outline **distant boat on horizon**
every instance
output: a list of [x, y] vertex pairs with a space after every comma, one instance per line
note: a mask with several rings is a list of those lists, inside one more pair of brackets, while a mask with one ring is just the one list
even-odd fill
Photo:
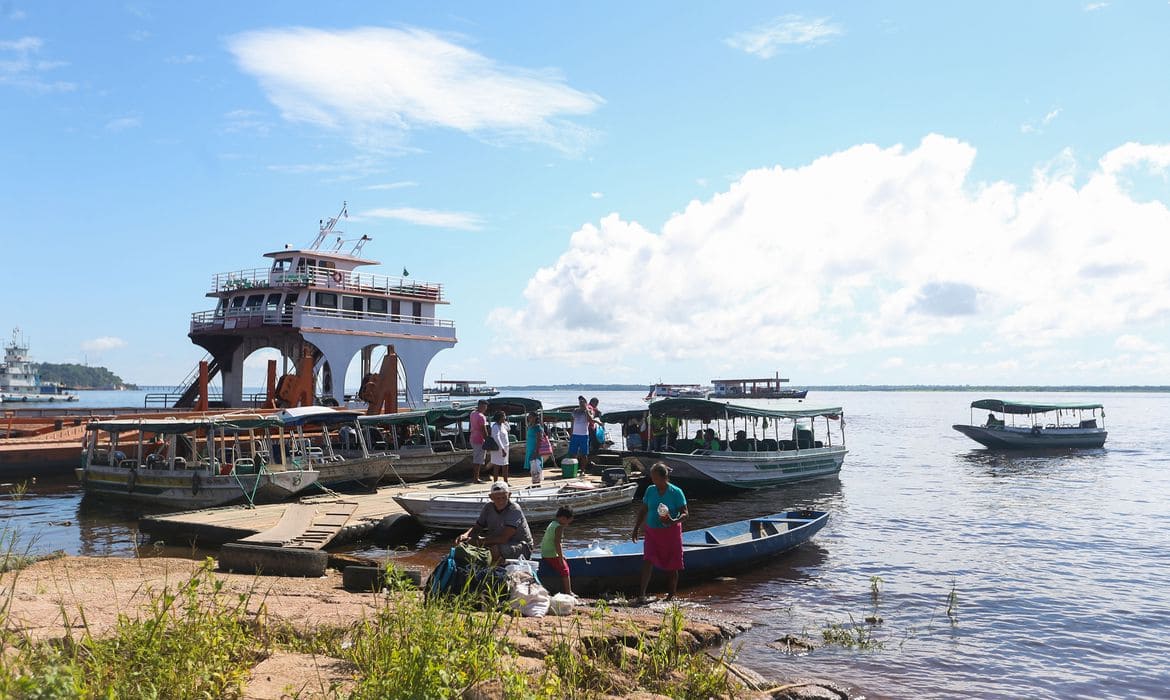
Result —
[[79, 400], [75, 394], [68, 393], [61, 384], [54, 382], [42, 382], [36, 372], [28, 355], [28, 346], [18, 327], [12, 331], [12, 340], [5, 348], [4, 364], [0, 364], [0, 403], [53, 402], [71, 402]]

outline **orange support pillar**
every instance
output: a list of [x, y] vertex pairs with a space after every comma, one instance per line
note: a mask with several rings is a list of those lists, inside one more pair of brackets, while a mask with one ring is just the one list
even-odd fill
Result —
[[277, 361], [273, 359], [268, 361], [267, 366], [267, 385], [265, 406], [268, 408], [276, 408], [276, 383]]
[[208, 411], [209, 401], [208, 389], [209, 381], [209, 367], [207, 361], [199, 361], [198, 386], [198, 399], [195, 406], [195, 410], [204, 412]]

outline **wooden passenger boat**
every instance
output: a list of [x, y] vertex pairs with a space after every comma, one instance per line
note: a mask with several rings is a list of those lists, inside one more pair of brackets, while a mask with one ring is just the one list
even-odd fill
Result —
[[320, 472], [307, 465], [277, 464], [272, 463], [268, 431], [281, 427], [276, 417], [253, 415], [222, 415], [184, 418], [106, 420], [89, 423], [83, 447], [82, 465], [74, 471], [87, 495], [125, 499], [165, 509], [195, 509], [240, 502], [259, 503], [285, 500], [315, 484]]
[[[954, 424], [953, 428], [988, 448], [999, 449], [1094, 448], [1102, 448], [1108, 433], [1104, 428], [1104, 407], [1097, 403], [1037, 403], [1006, 401], [995, 399], [981, 399], [971, 403], [971, 424]], [[989, 410], [987, 421], [977, 425], [973, 414], [977, 410]]]
[[[273, 451], [274, 459], [284, 454], [291, 463], [309, 466], [319, 472], [318, 484], [330, 488], [343, 488], [349, 486], [373, 488], [391, 471], [400, 458], [397, 454], [369, 451], [359, 429], [357, 419], [362, 414], [358, 411], [319, 406], [284, 408], [275, 415], [281, 422], [282, 432], [279, 442], [287, 448]], [[320, 433], [310, 433], [311, 437], [305, 435], [306, 426], [318, 427]], [[285, 443], [283, 431], [289, 431], [289, 441]], [[331, 430], [336, 434], [336, 442]]]
[[[701, 529], [683, 532], [684, 569], [680, 573], [680, 582], [690, 582], [723, 575], [773, 561], [777, 556], [806, 542], [827, 523], [828, 512], [793, 510]], [[572, 586], [575, 592], [594, 592], [612, 590], [636, 590], [639, 585], [643, 559], [643, 542], [625, 542], [605, 546], [609, 553], [598, 555], [595, 550], [571, 550], [564, 553], [570, 570]], [[547, 563], [541, 562], [539, 572], [542, 583], [551, 590], [560, 590], [560, 577]]]
[[[671, 468], [671, 480], [695, 487], [719, 487], [741, 489], [763, 488], [834, 475], [840, 471], [845, 456], [843, 411], [840, 407], [788, 410], [770, 409], [697, 399], [661, 399], [643, 409], [609, 412], [601, 416], [604, 422], [625, 425], [637, 424], [640, 445], [632, 450], [629, 434], [623, 450], [601, 452], [597, 462], [606, 462], [607, 452], [617, 463], [628, 462], [646, 472], [653, 463], [661, 461]], [[715, 444], [688, 438], [691, 426], [715, 432]]]
[[[636, 483], [621, 483], [610, 486], [596, 486], [589, 482], [577, 480], [555, 485], [526, 487], [513, 490], [510, 499], [519, 505], [530, 525], [553, 520], [559, 507], [572, 506], [576, 517], [616, 508], [631, 503], [637, 487]], [[486, 504], [490, 502], [489, 493], [486, 486], [474, 491], [436, 495], [425, 492], [407, 492], [394, 496], [394, 500], [426, 527], [439, 530], [465, 530], [473, 525]]]

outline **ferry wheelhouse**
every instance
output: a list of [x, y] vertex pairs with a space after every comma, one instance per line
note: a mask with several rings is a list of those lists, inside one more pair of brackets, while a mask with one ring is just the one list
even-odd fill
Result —
[[[346, 239], [336, 225], [348, 215], [345, 206], [337, 216], [322, 222], [316, 239], [306, 248], [289, 247], [265, 254], [272, 265], [215, 274], [207, 296], [215, 300], [215, 308], [192, 314], [189, 337], [210, 353], [209, 374], [221, 376], [224, 406], [243, 406], [243, 363], [250, 354], [262, 348], [277, 348], [284, 359], [285, 373], [306, 358], [312, 361], [314, 381], [326, 403], [345, 404], [345, 376], [352, 359], [361, 354], [362, 377], [370, 375], [373, 349], [383, 346], [394, 351], [408, 406], [422, 406], [425, 369], [436, 353], [457, 343], [454, 321], [436, 318], [437, 307], [447, 304], [442, 284], [417, 280], [406, 274], [391, 277], [366, 270], [380, 263], [360, 256], [369, 236]], [[199, 388], [193, 380], [176, 405], [180, 407], [193, 406]]]

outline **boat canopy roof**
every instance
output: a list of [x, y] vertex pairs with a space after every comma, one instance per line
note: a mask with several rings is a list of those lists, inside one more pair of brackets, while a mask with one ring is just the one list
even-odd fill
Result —
[[[450, 406], [388, 414], [362, 416], [357, 420], [364, 424], [395, 425], [410, 423], [425, 423], [429, 425], [441, 427], [466, 420], [475, 409], [475, 405], [468, 404], [463, 407], [454, 407]], [[542, 411], [542, 403], [538, 400], [520, 397], [496, 397], [488, 400], [487, 415], [489, 419], [494, 412], [502, 410], [509, 416], [521, 415], [531, 411]], [[545, 420], [558, 420], [550, 417]]]
[[795, 409], [773, 409], [748, 406], [695, 398], [669, 398], [653, 402], [647, 408], [607, 412], [601, 415], [601, 420], [607, 423], [623, 423], [632, 418], [639, 418], [645, 415], [670, 417], [684, 419], [710, 420], [724, 418], [761, 417], [780, 419], [789, 419], [823, 417], [838, 420], [844, 411], [839, 407]]
[[1008, 401], [993, 399], [981, 399], [971, 403], [971, 409], [982, 409], [1009, 414], [1018, 414], [1022, 415], [1065, 410], [1083, 410], [1104, 409], [1103, 405], [1098, 403], [1035, 403]]
[[324, 406], [308, 406], [283, 409], [275, 415], [285, 427], [302, 426], [308, 424], [319, 424], [352, 423], [361, 413], [355, 410], [340, 409]]
[[99, 430], [114, 433], [137, 431], [166, 434], [180, 434], [202, 429], [214, 429], [226, 432], [242, 432], [255, 429], [275, 428], [281, 425], [280, 420], [274, 416], [248, 415], [223, 415], [186, 418], [145, 419], [119, 419], [91, 422], [88, 426], [90, 430]]

